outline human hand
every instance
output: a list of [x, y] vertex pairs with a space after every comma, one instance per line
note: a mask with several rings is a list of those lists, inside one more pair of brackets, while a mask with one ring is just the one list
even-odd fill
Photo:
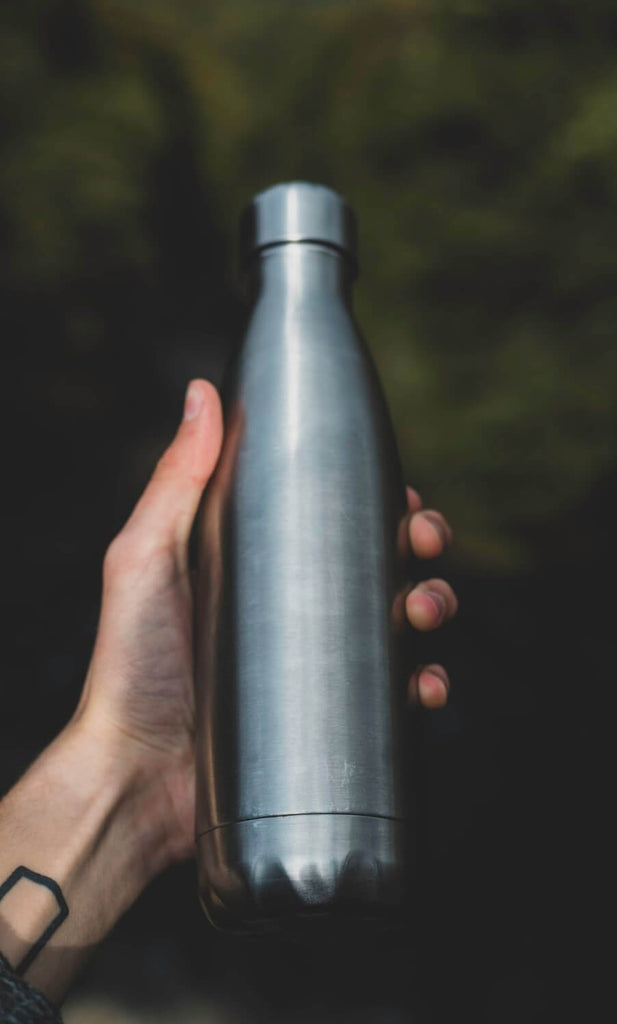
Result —
[[[197, 379], [190, 384], [184, 421], [124, 528], [112, 542], [104, 562], [102, 611], [96, 644], [76, 718], [96, 742], [103, 742], [118, 758], [133, 761], [155, 782], [148, 798], [153, 827], [165, 834], [169, 862], [190, 856], [194, 846], [194, 724], [192, 610], [192, 592], [188, 560], [188, 540], [200, 497], [217, 461], [222, 441], [222, 419], [218, 394], [208, 382]], [[442, 579], [431, 579], [411, 587], [401, 596], [403, 616], [416, 630], [434, 629], [456, 613], [457, 601], [451, 587]], [[406, 541], [416, 558], [429, 559], [440, 554], [452, 536], [444, 516], [433, 510], [423, 510], [419, 494], [408, 487], [409, 514], [403, 525]], [[415, 670], [410, 681], [410, 698], [429, 708], [441, 707], [447, 700], [448, 676], [441, 665], [431, 665]]]
[[[86, 957], [155, 875], [172, 862], [189, 857], [194, 847], [194, 812], [195, 798], [192, 591], [188, 560], [188, 539], [202, 493], [215, 467], [221, 447], [223, 431], [220, 401], [212, 384], [197, 379], [188, 386], [184, 420], [127, 523], [109, 547], [104, 561], [102, 606], [97, 637], [81, 698], [72, 720], [6, 796], [0, 806], [0, 885], [5, 884], [0, 917], [0, 948], [11, 964], [27, 963], [26, 979], [58, 1003]], [[457, 600], [448, 582], [431, 578], [403, 591], [394, 605], [399, 628], [434, 629], [456, 612]], [[422, 509], [418, 493], [408, 488], [409, 512], [401, 526], [401, 551], [427, 560], [441, 553], [452, 534], [442, 514]], [[447, 698], [447, 675], [440, 665], [417, 668], [410, 679], [410, 698], [430, 708], [442, 706]], [[52, 892], [61, 894], [68, 916], [49, 930]], [[29, 881], [15, 881], [25, 869]]]

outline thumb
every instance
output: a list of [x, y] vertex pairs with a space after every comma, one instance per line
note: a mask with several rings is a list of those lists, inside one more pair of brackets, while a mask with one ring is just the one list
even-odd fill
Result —
[[174, 439], [159, 461], [154, 473], [131, 515], [123, 531], [141, 538], [148, 548], [163, 546], [182, 547], [186, 545], [203, 491], [215, 468], [222, 444], [223, 428], [221, 403], [216, 388], [207, 380], [195, 379], [190, 382], [186, 393], [183, 419]]

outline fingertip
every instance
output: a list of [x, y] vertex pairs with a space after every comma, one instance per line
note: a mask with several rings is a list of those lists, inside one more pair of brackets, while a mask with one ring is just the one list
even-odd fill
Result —
[[409, 592], [406, 599], [406, 611], [408, 620], [413, 627], [423, 632], [437, 628], [446, 618], [448, 614], [448, 606], [445, 596], [438, 590], [426, 590], [422, 584]]
[[190, 381], [186, 391], [182, 429], [178, 438], [183, 435], [191, 447], [199, 441], [197, 475], [209, 477], [213, 469], [219, 454], [223, 435], [223, 418], [220, 396], [215, 386], [208, 380], [197, 378]]
[[419, 699], [422, 706], [428, 710], [437, 710], [445, 707], [448, 698], [447, 691], [443, 683], [438, 680], [434, 677], [424, 677], [420, 680], [419, 689]]
[[205, 397], [204, 390], [201, 385], [202, 382], [198, 380], [191, 380], [188, 385], [186, 390], [184, 403], [183, 418], [184, 421], [190, 421], [196, 418], [199, 414], [204, 403]]
[[190, 380], [186, 390], [183, 417], [185, 421], [195, 419], [202, 413], [206, 413], [214, 420], [222, 418], [221, 400], [217, 389], [210, 381], [200, 378], [195, 378]]
[[429, 665], [418, 671], [416, 681], [417, 699], [426, 709], [435, 710], [444, 707], [447, 703], [450, 685], [448, 675], [444, 668], [439, 665]]
[[174, 438], [162, 455], [148, 484], [136, 505], [129, 520], [134, 529], [139, 529], [144, 536], [159, 537], [159, 543], [172, 538], [181, 544], [185, 542], [203, 489], [215, 468], [221, 449], [223, 433], [222, 407], [217, 390], [209, 381], [197, 378], [190, 381], [186, 391], [183, 418]]
[[451, 538], [451, 531], [443, 516], [434, 510], [423, 510], [412, 515], [409, 524], [409, 537], [413, 553], [420, 558], [433, 558], [443, 553]]

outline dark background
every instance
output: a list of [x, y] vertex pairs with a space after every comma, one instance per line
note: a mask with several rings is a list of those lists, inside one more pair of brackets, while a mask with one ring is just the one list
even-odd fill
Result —
[[557, 1019], [557, 1002], [591, 995], [588, 971], [595, 956], [589, 917], [596, 866], [595, 751], [612, 675], [613, 522], [617, 513], [617, 347], [617, 10], [611, 2], [476, 2], [200, 3], [182, 0], [22, 0], [0, 7], [0, 205], [5, 427], [3, 620], [0, 785], [4, 789], [68, 720], [80, 691], [98, 618], [101, 556], [133, 505], [179, 418], [185, 384], [191, 376], [219, 377], [242, 314], [235, 284], [234, 248], [237, 213], [256, 190], [295, 177], [329, 184], [348, 197], [359, 217], [361, 265], [356, 308], [384, 383], [410, 482], [449, 517], [457, 534], [454, 550], [435, 571], [453, 580], [461, 601], [459, 619], [422, 642], [422, 660], [443, 660], [454, 682], [450, 708], [426, 717], [426, 856], [418, 887], [418, 914], [406, 934], [374, 949], [323, 951], [233, 940], [214, 934], [197, 906], [193, 865], [171, 871], [151, 887], [98, 952], [66, 1005], [66, 1023], [200, 1022], [541, 1022]]

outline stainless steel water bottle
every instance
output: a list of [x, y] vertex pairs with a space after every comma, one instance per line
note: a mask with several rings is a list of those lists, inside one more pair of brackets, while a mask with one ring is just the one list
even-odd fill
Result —
[[352, 315], [351, 294], [356, 268], [355, 220], [352, 211], [334, 191], [318, 185], [296, 182], [274, 186], [255, 197], [241, 219], [241, 258], [252, 299], [246, 330], [223, 387], [226, 432], [222, 456], [205, 496], [199, 524], [199, 578], [197, 616], [197, 847], [200, 899], [212, 923], [229, 929], [307, 928], [348, 919], [389, 920], [404, 904], [410, 867], [406, 848], [409, 783], [404, 723], [406, 682], [392, 605], [404, 579], [397, 541], [406, 508], [404, 487], [392, 428], [376, 373]]

